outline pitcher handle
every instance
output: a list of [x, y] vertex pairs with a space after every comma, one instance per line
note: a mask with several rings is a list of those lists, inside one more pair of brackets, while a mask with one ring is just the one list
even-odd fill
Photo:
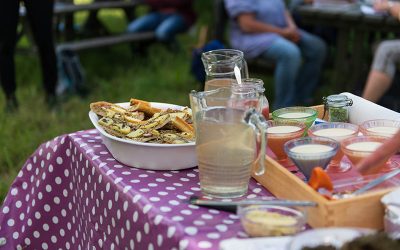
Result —
[[264, 174], [265, 172], [265, 160], [266, 152], [267, 138], [266, 134], [267, 124], [265, 118], [253, 108], [250, 108], [246, 113], [244, 120], [247, 124], [251, 125], [257, 132], [257, 137], [259, 137], [261, 142], [259, 155], [260, 157], [255, 175], [259, 176]]

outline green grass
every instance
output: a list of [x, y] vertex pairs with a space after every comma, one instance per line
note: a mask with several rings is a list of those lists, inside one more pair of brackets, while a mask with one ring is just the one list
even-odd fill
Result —
[[[44, 92], [41, 82], [40, 68], [36, 54], [25, 54], [17, 53], [16, 57], [17, 73], [17, 96], [20, 102], [19, 112], [12, 114], [3, 113], [5, 98], [1, 92], [0, 97], [0, 202], [4, 199], [9, 187], [26, 160], [35, 150], [41, 144], [59, 135], [81, 130], [93, 128], [88, 118], [89, 104], [94, 101], [125, 102], [132, 97], [140, 99], [184, 105], [189, 105], [188, 93], [193, 89], [200, 89], [200, 85], [193, 78], [189, 72], [191, 57], [191, 49], [196, 42], [196, 37], [190, 34], [178, 37], [183, 47], [179, 53], [172, 53], [160, 44], [151, 45], [147, 58], [139, 57], [132, 54], [129, 46], [125, 44], [81, 52], [79, 55], [86, 72], [86, 82], [90, 90], [90, 94], [85, 100], [75, 96], [68, 99], [62, 106], [61, 110], [55, 113], [48, 110], [44, 102]], [[112, 32], [122, 32], [126, 26], [126, 21], [121, 11], [100, 11], [101, 19]], [[196, 1], [196, 9], [202, 9], [204, 14], [199, 19], [199, 23], [207, 23], [211, 17], [211, 13], [208, 1]], [[272, 101], [273, 92], [271, 76], [258, 73], [253, 76], [262, 78], [265, 82], [267, 88], [266, 95]], [[82, 13], [75, 16], [78, 23], [85, 19], [86, 14]], [[19, 48], [30, 46], [25, 38], [19, 44]]]

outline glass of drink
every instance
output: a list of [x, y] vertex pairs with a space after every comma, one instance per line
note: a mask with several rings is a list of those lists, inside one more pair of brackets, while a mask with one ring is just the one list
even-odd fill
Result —
[[236, 65], [240, 70], [241, 78], [247, 78], [249, 77], [247, 65], [242, 51], [231, 49], [217, 49], [219, 50], [214, 50], [203, 53], [201, 58], [205, 69], [206, 75], [206, 80], [204, 88], [205, 91], [216, 89], [222, 87], [227, 87], [236, 81], [234, 70]]
[[[343, 140], [347, 138], [357, 136], [359, 130], [359, 126], [354, 124], [338, 122], [332, 122], [330, 123], [321, 123], [310, 127], [308, 131], [308, 135], [312, 137], [318, 136], [327, 137], [335, 140], [340, 143]], [[351, 164], [345, 162], [341, 162], [344, 155], [343, 151], [339, 148], [336, 155], [332, 159], [326, 171], [333, 173], [346, 172], [351, 168]]]
[[295, 121], [284, 121], [280, 120], [276, 121], [275, 120], [266, 121], [268, 126], [267, 130], [268, 142], [268, 146], [275, 155], [278, 162], [282, 165], [286, 167], [292, 164], [289, 160], [287, 155], [284, 149], [284, 145], [287, 141], [298, 138], [303, 136], [305, 128], [305, 124]]
[[[367, 135], [369, 136], [359, 136], [346, 139], [341, 142], [341, 147], [344, 153], [349, 159], [355, 167], [361, 160], [362, 160], [374, 152], [388, 139], [387, 137], [377, 136]], [[394, 169], [399, 167], [399, 165], [396, 161], [392, 161], [388, 160], [387, 162], [379, 166], [380, 172], [388, 172]]]
[[239, 94], [232, 92], [232, 88], [221, 88], [210, 91], [200, 92], [191, 91], [190, 97], [196, 132], [196, 149], [199, 166], [200, 186], [203, 194], [213, 197], [226, 198], [231, 198], [244, 196], [247, 192], [251, 171], [258, 157], [256, 148], [260, 148], [260, 152], [258, 164], [255, 174], [260, 175], [264, 173], [264, 165], [266, 141], [266, 136], [265, 132], [266, 126], [265, 119], [250, 104], [251, 99], [243, 91]]
[[371, 120], [363, 122], [360, 126], [360, 128], [361, 132], [365, 135], [372, 135], [388, 137], [392, 137], [400, 128], [400, 121], [391, 120], [383, 119], [378, 119], [374, 120]]
[[315, 120], [317, 116], [318, 112], [314, 109], [309, 107], [304, 107], [299, 106], [295, 107], [291, 107], [283, 108], [273, 111], [272, 116], [274, 120], [282, 120], [286, 121], [289, 120], [293, 120], [301, 122], [305, 124], [307, 129], [310, 127]]
[[304, 175], [307, 182], [311, 175], [313, 169], [318, 166], [325, 169], [328, 164], [337, 151], [339, 146], [339, 143], [332, 139], [324, 137], [305, 137], [288, 141], [284, 146], [285, 151], [290, 159], [294, 162], [299, 169]]

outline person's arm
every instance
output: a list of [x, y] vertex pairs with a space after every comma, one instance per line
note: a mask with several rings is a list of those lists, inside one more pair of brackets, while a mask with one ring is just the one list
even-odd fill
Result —
[[292, 36], [293, 31], [288, 27], [289, 28], [282, 28], [272, 25], [259, 21], [256, 19], [254, 14], [252, 13], [243, 13], [239, 15], [238, 14], [237, 20], [238, 24], [242, 31], [246, 32], [247, 33], [260, 33], [269, 32], [278, 34], [288, 39]]
[[380, 11], [386, 11], [391, 15], [396, 18], [400, 19], [400, 2], [396, 2], [385, 0], [377, 0], [379, 1], [375, 1], [374, 6], [375, 10]]
[[291, 35], [290, 40], [292, 40], [294, 42], [298, 42], [300, 38], [300, 35], [297, 26], [294, 21], [289, 11], [286, 10], [285, 13], [285, 18], [289, 28], [291, 32]]

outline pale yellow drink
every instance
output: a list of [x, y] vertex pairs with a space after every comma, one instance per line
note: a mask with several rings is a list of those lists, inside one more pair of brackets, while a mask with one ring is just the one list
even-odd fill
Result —
[[309, 154], [312, 153], [325, 153], [331, 151], [333, 148], [330, 146], [318, 144], [310, 144], [306, 145], [302, 145], [296, 146], [289, 150], [295, 153]]
[[249, 126], [243, 123], [214, 122], [205, 120], [201, 120], [197, 125], [197, 133], [196, 150], [199, 164], [200, 184], [203, 193], [218, 197], [237, 197], [241, 196], [247, 192], [251, 169], [253, 163], [255, 159], [256, 151], [256, 146], [254, 130]]

